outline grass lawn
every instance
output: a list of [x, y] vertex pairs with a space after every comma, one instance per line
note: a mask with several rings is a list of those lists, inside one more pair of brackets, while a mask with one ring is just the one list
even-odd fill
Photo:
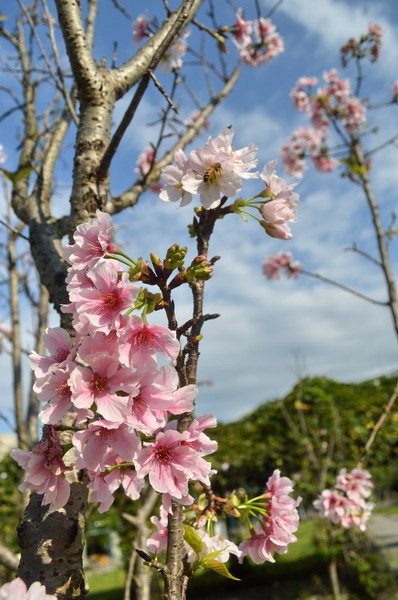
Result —
[[102, 574], [95, 573], [95, 574], [88, 575], [90, 593], [88, 594], [87, 599], [92, 600], [123, 600], [123, 594], [125, 577], [126, 575], [124, 570], [122, 568]]

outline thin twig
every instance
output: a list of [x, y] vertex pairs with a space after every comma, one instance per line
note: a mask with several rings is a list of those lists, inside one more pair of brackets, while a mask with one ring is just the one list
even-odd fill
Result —
[[48, 17], [48, 23], [50, 35], [50, 40], [51, 42], [57, 69], [56, 73], [52, 67], [51, 62], [47, 55], [39, 37], [32, 19], [22, 0], [17, 0], [27, 20], [48, 70], [55, 83], [57, 88], [62, 94], [70, 111], [72, 118], [77, 126], [78, 120], [69, 91], [64, 81], [62, 71], [60, 65], [58, 52], [53, 32], [53, 28], [50, 14], [44, 0], [42, 0]]
[[380, 416], [370, 435], [368, 440], [365, 445], [357, 464], [358, 468], [362, 463], [366, 454], [368, 453], [378, 433], [384, 422], [395, 402], [398, 395], [398, 381], [393, 392], [383, 412]]
[[374, 304], [382, 306], [389, 306], [389, 301], [381, 301], [374, 299], [351, 288], [321, 275], [314, 273], [301, 269], [300, 272], [310, 277], [317, 279], [334, 286], [360, 298]]
[[267, 14], [266, 17], [267, 18], [271, 18], [271, 17], [281, 5], [284, 1], [285, 0], [278, 0], [275, 4], [270, 10]]
[[148, 86], [150, 76], [148, 71], [142, 78], [132, 99], [120, 123], [112, 137], [108, 146], [103, 156], [97, 172], [97, 182], [98, 184], [106, 178], [111, 162], [127, 129], [131, 122]]
[[366, 152], [365, 154], [365, 158], [366, 158], [372, 155], [390, 145], [393, 145], [398, 139], [398, 134], [397, 134], [393, 136], [393, 137], [372, 149], [372, 150]]
[[0, 224], [4, 226], [10, 231], [16, 235], [29, 242], [29, 238], [23, 234], [17, 229], [14, 228], [1, 219], [0, 220]]
[[358, 248], [354, 242], [351, 247], [348, 247], [344, 250], [348, 251], [352, 251], [362, 256], [377, 266], [380, 267], [382, 266], [381, 262], [376, 259], [366, 252]]
[[121, 3], [116, 0], [111, 0], [112, 3], [115, 7], [117, 9], [121, 12], [121, 14], [131, 22], [132, 21], [132, 17], [130, 15]]
[[149, 70], [149, 75], [153, 82], [155, 86], [161, 93], [165, 98], [169, 105], [171, 109], [175, 111], [176, 114], [178, 114], [178, 110], [176, 106], [161, 84], [152, 70]]

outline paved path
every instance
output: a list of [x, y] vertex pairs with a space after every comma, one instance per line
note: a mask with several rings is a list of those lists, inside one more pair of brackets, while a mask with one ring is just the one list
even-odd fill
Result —
[[388, 560], [394, 572], [398, 575], [398, 514], [387, 514], [375, 513], [369, 521], [368, 529], [371, 536], [374, 540], [381, 548], [383, 553]]

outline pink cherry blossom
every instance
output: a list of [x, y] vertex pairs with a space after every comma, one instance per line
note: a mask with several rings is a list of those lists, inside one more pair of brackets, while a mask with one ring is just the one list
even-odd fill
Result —
[[42, 336], [43, 341], [51, 356], [42, 356], [33, 351], [29, 356], [30, 365], [35, 374], [36, 378], [40, 379], [48, 375], [54, 367], [62, 368], [65, 367], [68, 361], [73, 361], [77, 350], [73, 345], [70, 336], [67, 331], [59, 327], [47, 328]]
[[297, 540], [293, 533], [298, 529], [299, 518], [297, 507], [301, 503], [301, 498], [294, 499], [289, 495], [293, 490], [293, 483], [286, 477], [280, 477], [280, 471], [276, 469], [266, 484], [265, 501], [265, 508], [268, 512], [261, 520], [256, 522], [250, 539], [240, 544], [239, 548], [242, 552], [240, 563], [245, 555], [249, 555], [255, 563], [259, 564], [266, 561], [275, 562], [273, 555], [275, 552], [282, 554], [287, 552], [287, 545]]
[[182, 149], [179, 149], [175, 152], [174, 157], [175, 165], [169, 165], [162, 169], [161, 175], [164, 182], [159, 196], [163, 201], [173, 202], [181, 199], [180, 207], [184, 206], [190, 203], [192, 199], [192, 194], [183, 189], [182, 178], [186, 174], [188, 167], [188, 162]]
[[197, 393], [196, 386], [191, 385], [178, 388], [179, 383], [178, 374], [173, 366], [165, 366], [160, 369], [149, 369], [140, 375], [137, 382], [138, 393], [130, 396], [129, 413], [128, 421], [138, 430], [148, 435], [153, 433], [166, 425], [168, 413], [179, 414], [192, 411], [194, 407], [193, 401]]
[[249, 45], [252, 40], [251, 36], [252, 28], [252, 24], [250, 21], [246, 21], [243, 17], [243, 9], [239, 8], [236, 12], [236, 21], [232, 28], [233, 38], [238, 47], [245, 46]]
[[321, 516], [326, 517], [334, 523], [340, 523], [344, 518], [349, 509], [350, 503], [347, 497], [335, 490], [325, 489], [317, 500], [314, 501], [313, 506], [319, 511]]
[[282, 39], [276, 31], [276, 27], [271, 23], [270, 19], [265, 19], [261, 17], [253, 22], [255, 37], [251, 37], [248, 32], [244, 38], [243, 43], [234, 39], [240, 57], [243, 63], [247, 65], [257, 67], [275, 58], [279, 53], [283, 52], [284, 48]]
[[35, 383], [32, 390], [36, 392], [38, 400], [42, 402], [47, 402], [47, 404], [41, 412], [40, 417], [43, 422], [47, 424], [56, 424], [72, 407], [71, 392], [69, 384], [69, 380], [73, 367], [69, 365], [64, 369], [57, 369], [52, 371], [51, 376], [44, 380], [42, 379]]
[[135, 45], [138, 45], [144, 38], [149, 36], [150, 30], [150, 21], [146, 14], [141, 14], [136, 19], [133, 24], [133, 41]]
[[127, 462], [132, 462], [141, 446], [140, 441], [132, 427], [125, 423], [119, 423], [111, 422], [103, 419], [97, 420], [90, 424], [86, 430], [77, 432], [74, 434], [72, 442], [79, 454], [77, 464], [77, 468], [87, 468], [93, 471], [100, 471], [104, 470], [109, 459], [108, 454], [110, 450], [114, 451], [121, 459]]
[[157, 530], [148, 538], [147, 543], [147, 547], [150, 552], [157, 554], [163, 550], [167, 549], [168, 533], [168, 514], [162, 505], [160, 508], [160, 518], [155, 516], [150, 517], [151, 523], [155, 526]]
[[189, 168], [182, 179], [183, 189], [193, 194], [199, 194], [201, 204], [208, 209], [215, 208], [220, 204], [222, 196], [231, 197], [237, 194], [240, 190], [242, 186], [240, 176], [234, 171], [234, 166], [228, 154], [224, 152], [212, 151], [206, 148], [191, 151], [189, 158]]
[[349, 473], [345, 468], [340, 470], [336, 480], [336, 488], [342, 490], [346, 493], [347, 497], [355, 501], [360, 499], [369, 497], [373, 488], [373, 484], [371, 480], [371, 475], [368, 471], [355, 468]]
[[161, 59], [159, 65], [162, 70], [164, 74], [168, 74], [172, 71], [176, 69], [180, 69], [183, 64], [183, 57], [188, 49], [188, 45], [185, 40], [190, 34], [190, 30], [185, 30], [174, 44], [163, 54]]
[[70, 485], [65, 477], [65, 473], [71, 469], [65, 465], [62, 457], [63, 451], [59, 441], [57, 431], [51, 426], [46, 426], [43, 439], [31, 452], [18, 449], [12, 450], [11, 455], [16, 461], [26, 472], [24, 480], [20, 485], [18, 489], [21, 491], [30, 490], [44, 495], [42, 501], [42, 506], [50, 504], [50, 511], [57, 510], [65, 505], [70, 495]]
[[343, 467], [337, 476], [335, 486], [338, 489], [329, 489], [323, 490], [318, 499], [314, 501], [313, 505], [320, 513], [320, 515], [345, 528], [356, 526], [365, 532], [367, 523], [375, 504], [366, 501], [370, 494], [373, 487], [370, 472], [356, 468], [349, 472]]
[[340, 161], [330, 157], [326, 156], [320, 156], [316, 157], [312, 157], [313, 163], [317, 170], [321, 172], [331, 172], [340, 165]]
[[176, 360], [180, 350], [180, 344], [176, 337], [176, 333], [163, 326], [155, 325], [151, 325], [134, 315], [123, 318], [121, 322], [122, 326], [118, 331], [120, 360], [125, 366], [133, 366], [141, 370], [151, 367], [156, 366], [156, 354], [158, 353], [169, 358], [172, 361]]
[[100, 331], [106, 334], [120, 326], [120, 313], [132, 307], [138, 292], [138, 287], [128, 282], [128, 274], [125, 273], [120, 277], [112, 264], [103, 261], [97, 263], [96, 267], [91, 269], [86, 273], [93, 284], [94, 288], [84, 288], [80, 290], [78, 295], [74, 296], [74, 307], [76, 320], [75, 329], [82, 334], [94, 333]]
[[293, 235], [288, 225], [285, 223], [281, 225], [270, 224], [264, 221], [263, 220], [261, 224], [264, 229], [269, 236], [277, 239], [286, 240], [290, 240], [293, 236]]
[[295, 215], [295, 211], [283, 200], [272, 200], [272, 201], [265, 203], [261, 206], [261, 212], [262, 216], [267, 223], [277, 225], [281, 225], [289, 221], [296, 221]]
[[46, 589], [40, 582], [36, 581], [28, 588], [23, 580], [19, 577], [11, 582], [5, 584], [0, 587], [0, 600], [56, 600], [56, 596], [52, 595], [46, 593]]
[[[128, 395], [136, 393], [137, 389], [137, 377], [130, 369], [120, 366], [118, 358], [103, 352], [90, 359], [90, 368], [77, 365], [69, 380], [70, 387], [72, 394], [71, 398], [73, 403], [77, 408], [88, 409], [95, 403], [98, 411], [104, 419], [115, 422], [120, 422], [125, 420], [127, 416]], [[124, 392], [124, 395], [118, 395], [117, 392]]]
[[220, 153], [227, 155], [233, 166], [234, 172], [244, 179], [255, 178], [259, 176], [258, 172], [249, 172], [258, 165], [258, 160], [255, 158], [258, 151], [258, 146], [254, 144], [250, 144], [250, 145], [237, 150], [233, 146], [234, 131], [232, 127], [227, 127], [221, 131], [219, 135], [215, 138], [209, 137], [205, 145], [206, 149], [215, 154]]
[[111, 217], [106, 213], [96, 210], [97, 217], [89, 222], [79, 225], [76, 230], [73, 236], [75, 244], [64, 247], [64, 257], [73, 267], [76, 270], [84, 269], [91, 263], [103, 257], [108, 253], [116, 252], [116, 248], [111, 242], [114, 232], [114, 228]]
[[279, 279], [281, 269], [284, 269], [289, 278], [297, 278], [302, 268], [300, 263], [298, 261], [294, 261], [291, 253], [282, 251], [277, 254], [271, 255], [266, 258], [263, 264], [263, 272], [267, 279]]
[[169, 430], [157, 433], [156, 441], [147, 445], [138, 455], [136, 461], [138, 477], [142, 477], [148, 474], [151, 486], [157, 491], [161, 493], [168, 493], [178, 499], [188, 494], [188, 483], [189, 479], [196, 479], [196, 468], [198, 460], [198, 456], [196, 452], [186, 445], [180, 444], [184, 439], [184, 435], [176, 431]]
[[150, 146], [145, 148], [139, 156], [137, 160], [137, 166], [135, 170], [141, 177], [145, 177], [151, 169], [153, 165], [155, 157], [155, 150], [153, 146]]

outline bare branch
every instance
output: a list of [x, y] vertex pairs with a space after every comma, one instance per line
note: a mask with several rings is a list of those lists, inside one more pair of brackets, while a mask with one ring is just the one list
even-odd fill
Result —
[[18, 557], [5, 546], [0, 542], [0, 564], [9, 569], [13, 571], [16, 571], [18, 567], [19, 561]]
[[149, 74], [155, 86], [165, 98], [169, 105], [172, 110], [177, 114], [178, 114], [178, 110], [176, 106], [168, 94], [155, 75], [152, 71], [149, 71]]
[[79, 96], [79, 98], [85, 97], [90, 90], [95, 89], [100, 85], [99, 69], [96, 66], [90, 50], [86, 35], [81, 18], [80, 9], [80, 4], [78, 0], [68, 0], [68, 3], [61, 0], [55, 0], [60, 24], [62, 29], [66, 46]]
[[177, 11], [173, 13], [169, 17], [157, 31], [132, 58], [123, 65], [115, 70], [111, 71], [114, 77], [116, 94], [120, 97], [141, 78], [144, 73], [149, 69], [154, 70], [158, 64], [162, 56], [167, 49], [174, 41], [185, 26], [193, 19], [203, 0], [184, 0]]
[[357, 247], [355, 243], [352, 243], [352, 246], [345, 249], [347, 251], [351, 251], [356, 253], [362, 256], [377, 266], [380, 267], [382, 266], [381, 262], [376, 259], [365, 251], [361, 250]]
[[121, 195], [113, 198], [106, 206], [106, 211], [112, 214], [117, 213], [127, 207], [135, 205], [143, 192], [149, 188], [150, 184], [158, 179], [162, 168], [163, 168], [172, 162], [174, 158], [174, 154], [177, 149], [184, 148], [195, 138], [199, 131], [215, 108], [231, 91], [239, 77], [240, 72], [238, 66], [228, 81], [222, 89], [209, 103], [206, 107], [202, 109], [198, 118], [179, 139], [169, 151], [158, 161], [154, 165], [149, 176], [145, 181], [137, 180], [132, 187]]
[[389, 301], [381, 301], [374, 299], [351, 288], [319, 274], [314, 273], [301, 269], [300, 273], [327, 283], [331, 285], [358, 297], [371, 303], [382, 306], [389, 306]]
[[[73, 102], [68, 89], [65, 83], [60, 61], [59, 53], [55, 37], [53, 24], [46, 0], [42, 0], [43, 5], [46, 13], [49, 31], [49, 36], [57, 70], [57, 74], [59, 81], [58, 88], [64, 97], [74, 123], [77, 125], [79, 120], [75, 111], [74, 103]], [[57, 83], [57, 78], [53, 73], [51, 66], [49, 62], [49, 71], [54, 78]], [[37, 35], [35, 27], [34, 29], [34, 34]], [[46, 58], [43, 57], [47, 63]]]
[[112, 3], [115, 7], [118, 10], [130, 21], [132, 21], [132, 18], [123, 5], [117, 0], [111, 0]]
[[86, 19], [86, 42], [89, 49], [92, 49], [93, 44], [94, 40], [95, 24], [98, 7], [98, 0], [89, 0], [89, 4], [88, 13]]

